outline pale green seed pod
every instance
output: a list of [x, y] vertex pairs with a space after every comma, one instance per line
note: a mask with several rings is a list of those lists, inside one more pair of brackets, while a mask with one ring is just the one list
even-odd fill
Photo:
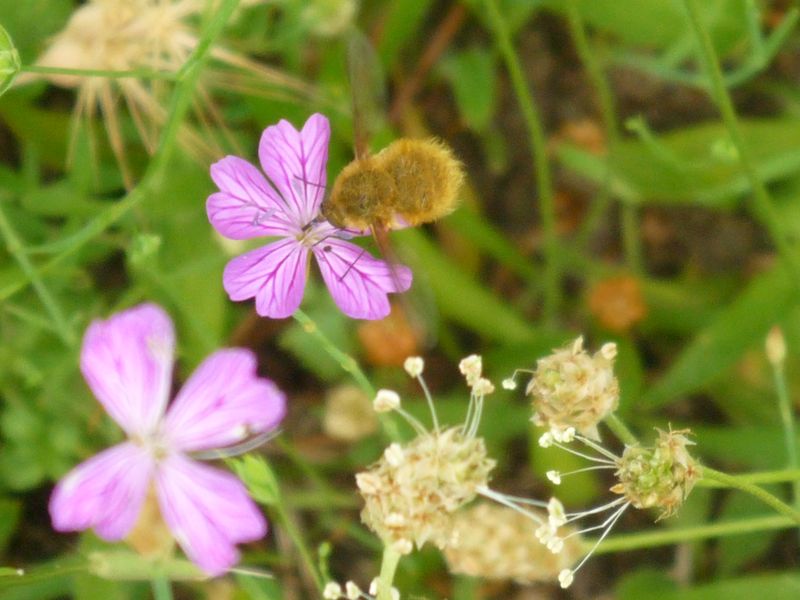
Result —
[[14, 79], [21, 69], [21, 66], [19, 54], [8, 32], [0, 25], [0, 96], [11, 86]]

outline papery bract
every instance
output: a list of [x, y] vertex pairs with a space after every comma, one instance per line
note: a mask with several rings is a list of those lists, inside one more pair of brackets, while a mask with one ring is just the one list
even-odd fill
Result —
[[378, 319], [388, 316], [391, 307], [387, 297], [388, 293], [403, 292], [410, 287], [412, 276], [410, 269], [401, 265], [390, 266], [386, 261], [376, 259], [360, 247], [346, 240], [364, 232], [337, 229], [319, 216], [326, 185], [326, 168], [330, 127], [326, 117], [314, 113], [299, 132], [285, 120], [264, 130], [259, 146], [259, 159], [266, 178], [253, 165], [236, 156], [228, 156], [211, 166], [211, 177], [220, 190], [207, 199], [207, 211], [210, 222], [222, 236], [237, 240], [276, 235], [281, 239], [230, 260], [224, 271], [223, 284], [231, 299], [237, 301], [255, 298], [257, 313], [272, 318], [284, 318], [292, 315], [301, 303], [305, 287], [310, 256], [314, 255], [326, 284], [339, 308], [351, 318]]
[[250, 436], [275, 429], [285, 414], [285, 395], [269, 380], [256, 376], [256, 358], [248, 349], [221, 349], [207, 358], [188, 380], [168, 409], [174, 349], [174, 327], [165, 312], [153, 304], [143, 304], [91, 325], [84, 336], [80, 367], [90, 388], [112, 418], [124, 429], [129, 439], [93, 457], [72, 470], [57, 484], [50, 501], [50, 513], [55, 530], [74, 531], [92, 528], [101, 538], [111, 541], [123, 539], [134, 526], [149, 490], [154, 487], [163, 519], [189, 558], [210, 575], [222, 574], [239, 560], [235, 544], [261, 539], [266, 533], [267, 523], [242, 484], [235, 476], [191, 459], [188, 452], [218, 449], [235, 444]]

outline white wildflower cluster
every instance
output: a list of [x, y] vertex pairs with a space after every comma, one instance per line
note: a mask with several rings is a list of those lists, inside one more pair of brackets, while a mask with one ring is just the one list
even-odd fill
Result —
[[571, 426], [580, 433], [593, 439], [599, 439], [597, 428], [598, 423], [617, 408], [619, 400], [619, 386], [613, 371], [613, 363], [617, 353], [616, 344], [606, 343], [592, 356], [583, 349], [583, 338], [579, 337], [571, 344], [555, 351], [550, 355], [539, 360], [525, 391], [532, 398], [534, 412], [532, 420], [535, 424], [552, 429], [565, 429]]
[[[596, 441], [575, 432], [573, 428], [569, 427], [564, 430], [554, 429], [542, 435], [538, 443], [543, 447], [556, 446], [596, 464], [592, 466], [565, 473], [553, 470], [547, 472], [548, 479], [556, 485], [560, 485], [564, 477], [577, 473], [594, 470], [614, 470], [618, 482], [610, 490], [623, 496], [593, 509], [571, 513], [565, 512], [561, 503], [554, 498], [548, 504], [548, 520], [536, 532], [536, 537], [554, 553], [561, 553], [569, 536], [602, 530], [598, 540], [576, 567], [563, 569], [559, 575], [559, 582], [564, 589], [571, 584], [577, 572], [607, 535], [628, 507], [642, 508], [659, 508], [661, 512], [659, 519], [674, 514], [686, 498], [700, 475], [700, 467], [686, 450], [691, 443], [683, 431], [659, 432], [659, 437], [653, 447], [627, 446], [621, 457], [607, 450]], [[563, 536], [558, 529], [584, 518], [604, 513], [608, 515], [602, 523]], [[589, 450], [577, 451], [567, 445], [575, 440], [581, 443]]]
[[350, 384], [337, 386], [327, 394], [325, 402], [325, 410], [322, 425], [326, 434], [335, 439], [345, 442], [355, 442], [374, 433], [378, 428], [378, 421], [368, 396], [358, 387]]
[[[346, 581], [344, 588], [337, 582], [328, 582], [323, 590], [323, 600], [375, 600], [377, 596], [378, 580], [376, 577], [371, 583], [368, 592], [364, 592], [357, 584], [352, 581]], [[400, 600], [401, 597], [399, 592], [396, 588], [392, 587], [390, 591], [391, 600]]]
[[619, 460], [616, 475], [619, 483], [611, 488], [612, 492], [623, 495], [635, 508], [658, 508], [661, 512], [659, 519], [671, 516], [682, 505], [700, 476], [700, 467], [687, 450], [687, 446], [694, 444], [686, 436], [689, 430], [671, 431], [659, 431], [659, 437], [652, 447], [628, 446]]
[[416, 432], [416, 437], [404, 444], [394, 443], [386, 448], [381, 458], [367, 470], [356, 475], [356, 482], [365, 504], [361, 514], [362, 521], [383, 540], [402, 554], [410, 553], [414, 546], [420, 547], [430, 541], [442, 549], [452, 542], [450, 516], [488, 486], [489, 475], [496, 462], [488, 457], [483, 439], [477, 436], [485, 396], [494, 390], [491, 381], [482, 377], [481, 357], [473, 356], [462, 361], [461, 368], [471, 389], [469, 404], [464, 424], [441, 429], [431, 395], [423, 378], [424, 362], [419, 356], [405, 360], [404, 368], [408, 374], [419, 382], [430, 408], [433, 427], [429, 430], [403, 408], [398, 394], [390, 390], [379, 390], [372, 405], [377, 412], [395, 411], [403, 417]]
[[[492, 579], [510, 579], [523, 584], [554, 581], [562, 570], [568, 567], [582, 556], [583, 547], [579, 536], [570, 536], [571, 529], [560, 532], [565, 541], [559, 554], [552, 553], [537, 539], [537, 524], [529, 518], [516, 510], [495, 503], [479, 502], [454, 514], [452, 521], [453, 536], [456, 541], [445, 549], [444, 554], [451, 572]], [[536, 511], [543, 520], [549, 518], [544, 513]]]
[[[483, 376], [481, 358], [475, 354], [464, 359], [458, 365], [470, 389], [470, 400], [464, 423], [456, 427], [440, 428], [431, 396], [422, 376], [424, 361], [414, 356], [405, 362], [405, 371], [420, 383], [431, 411], [433, 427], [430, 431], [403, 409], [398, 393], [381, 389], [372, 404], [377, 412], [394, 411], [403, 416], [418, 434], [410, 443], [392, 443], [373, 467], [357, 475], [357, 483], [365, 502], [361, 519], [387, 543], [404, 555], [429, 540], [443, 550], [453, 572], [526, 582], [557, 579], [563, 588], [570, 586], [579, 570], [629, 507], [661, 509], [661, 517], [672, 515], [688, 495], [701, 472], [686, 448], [690, 444], [685, 431], [660, 432], [654, 447], [628, 446], [620, 457], [600, 444], [597, 426], [619, 403], [619, 387], [613, 372], [615, 344], [605, 344], [593, 357], [584, 351], [581, 337], [539, 361], [525, 392], [534, 396], [535, 422], [548, 428], [538, 441], [541, 447], [558, 447], [595, 464], [569, 472], [550, 470], [545, 475], [556, 486], [568, 476], [585, 471], [606, 470], [615, 473], [618, 482], [610, 489], [621, 496], [589, 510], [569, 512], [555, 496], [546, 502], [499, 492], [488, 487], [489, 474], [496, 463], [487, 456], [484, 441], [477, 437], [485, 396], [495, 391], [492, 382]], [[593, 531], [601, 532], [587, 553], [580, 536]], [[601, 516], [602, 522], [580, 529], [575, 526], [579, 520]], [[479, 495], [499, 505], [464, 506]], [[502, 383], [505, 388], [514, 389], [516, 374]], [[585, 447], [579, 451], [571, 447], [577, 442]]]

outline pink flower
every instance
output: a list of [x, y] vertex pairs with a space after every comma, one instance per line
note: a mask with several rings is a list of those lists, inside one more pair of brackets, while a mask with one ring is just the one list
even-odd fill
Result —
[[242, 441], [247, 436], [273, 430], [285, 415], [285, 397], [271, 381], [256, 376], [256, 358], [249, 350], [233, 348], [216, 351], [197, 368], [167, 409], [172, 379], [174, 336], [172, 321], [161, 308], [148, 303], [91, 324], [84, 337], [80, 362], [86, 382], [109, 414], [125, 431], [129, 440], [102, 452], [73, 469], [57, 484], [48, 505], [55, 530], [74, 531], [92, 528], [101, 538], [111, 541], [123, 539], [133, 528], [149, 490], [154, 487], [162, 517], [187, 556], [211, 576], [223, 573], [238, 561], [237, 543], [258, 540], [266, 534], [267, 523], [242, 484], [234, 475], [194, 461], [188, 453], [222, 448]]
[[393, 269], [385, 261], [376, 259], [360, 247], [345, 240], [364, 233], [338, 229], [320, 217], [320, 207], [325, 193], [327, 156], [330, 127], [326, 117], [314, 113], [299, 132], [285, 120], [264, 130], [259, 146], [260, 163], [270, 182], [248, 161], [229, 155], [211, 166], [211, 176], [220, 190], [207, 199], [207, 213], [210, 221], [220, 234], [231, 239], [240, 240], [266, 236], [276, 236], [283, 238], [232, 259], [224, 269], [223, 284], [231, 300], [240, 301], [255, 297], [257, 313], [272, 318], [284, 318], [292, 315], [301, 303], [307, 278], [310, 254], [315, 256], [323, 278], [339, 308], [351, 318], [379, 319], [389, 315], [391, 307], [386, 294], [408, 290], [413, 275], [408, 267], [397, 265]]

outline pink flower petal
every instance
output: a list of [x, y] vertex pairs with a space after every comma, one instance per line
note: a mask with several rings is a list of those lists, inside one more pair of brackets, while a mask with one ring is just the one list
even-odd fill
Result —
[[65, 476], [56, 486], [50, 500], [49, 509], [54, 529], [61, 531], [77, 531], [93, 528], [101, 538], [111, 541], [119, 540], [126, 536], [135, 524], [148, 490], [154, 466], [153, 460], [143, 448], [129, 442], [115, 446], [100, 453], [79, 465]]
[[277, 124], [266, 128], [262, 135], [259, 146], [259, 156], [262, 168], [280, 193], [286, 203], [286, 213], [293, 216], [294, 223], [301, 227], [307, 224], [318, 215], [319, 207], [324, 195], [326, 183], [326, 168], [330, 130], [328, 119], [320, 114], [314, 114], [309, 118], [299, 133], [288, 121], [282, 120]]
[[174, 347], [174, 332], [171, 320], [161, 307], [151, 304], [143, 304], [112, 316], [107, 321], [94, 321], [85, 333], [81, 353], [80, 366], [87, 383], [112, 418], [130, 435], [147, 433], [153, 430], [161, 417], [168, 398], [171, 382]]
[[262, 316], [273, 318], [283, 318], [291, 316], [301, 303], [307, 278], [308, 250], [291, 237], [251, 251], [233, 259], [226, 265], [223, 275], [223, 285], [232, 300], [239, 301], [256, 297], [256, 311]]
[[411, 286], [412, 274], [408, 267], [401, 265], [390, 266], [386, 261], [377, 259], [355, 244], [331, 237], [314, 246], [313, 250], [318, 262], [321, 273], [336, 303], [343, 312], [351, 318], [366, 319], [382, 319], [390, 313], [391, 309], [387, 294], [406, 291]]
[[266, 180], [259, 170], [248, 162], [235, 156], [227, 156], [211, 166], [210, 174], [220, 191], [209, 196], [206, 207], [209, 220], [219, 233], [231, 239], [247, 239], [272, 235], [291, 235], [299, 231], [287, 218], [283, 211], [284, 203]]
[[200, 365], [183, 387], [168, 411], [165, 420], [165, 432], [171, 447], [185, 452], [220, 448], [241, 442], [248, 436], [274, 429], [285, 416], [285, 396], [272, 381], [258, 377], [256, 373], [257, 362], [254, 354], [247, 349], [233, 348], [215, 352]]
[[243, 484], [233, 475], [191, 460], [181, 455], [172, 455], [160, 463], [156, 476], [156, 489], [162, 516], [188, 557], [211, 576], [224, 573], [238, 561], [239, 555], [235, 547], [237, 543], [254, 541], [263, 537], [267, 530], [266, 521], [249, 496]]

